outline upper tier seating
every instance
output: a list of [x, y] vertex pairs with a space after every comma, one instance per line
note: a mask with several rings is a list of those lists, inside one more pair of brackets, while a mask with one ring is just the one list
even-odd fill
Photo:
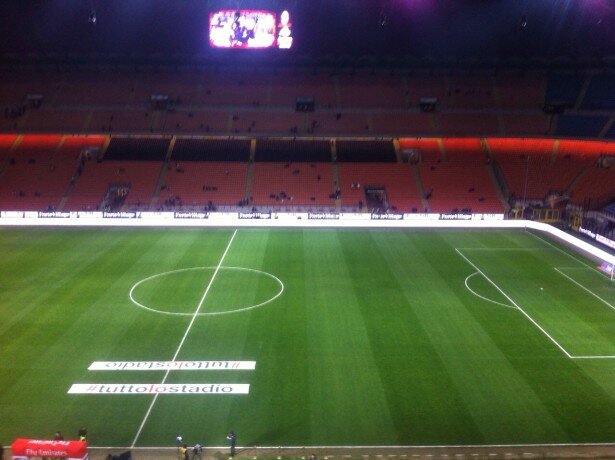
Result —
[[506, 135], [519, 135], [542, 136], [548, 133], [549, 127], [550, 117], [545, 114], [524, 114], [504, 113], [503, 115], [504, 129]]
[[325, 74], [313, 74], [302, 72], [278, 71], [273, 74], [271, 78], [271, 97], [269, 102], [272, 107], [283, 107], [294, 108], [295, 104], [297, 98], [314, 98], [315, 106], [318, 109], [330, 109], [338, 106], [336, 99], [335, 82], [332, 76]]
[[605, 116], [569, 115], [563, 114], [559, 116], [556, 133], [560, 136], [567, 137], [597, 137], [600, 133], [609, 119], [609, 117]]
[[496, 86], [499, 93], [500, 106], [504, 108], [519, 109], [538, 109], [543, 107], [545, 101], [546, 77], [535, 75], [501, 75], [496, 78]]
[[553, 75], [548, 78], [545, 100], [546, 104], [562, 104], [566, 106], [573, 107], [575, 104], [583, 83], [582, 78], [575, 75], [567, 74], [561, 74], [559, 75]]
[[586, 92], [580, 108], [591, 110], [611, 110], [615, 109], [615, 75], [595, 75], [592, 78]]
[[449, 76], [447, 80], [448, 87], [446, 100], [442, 101], [442, 107], [463, 108], [494, 108], [498, 106], [496, 95], [494, 88], [494, 82], [491, 76], [474, 75], [470, 76]]
[[500, 131], [497, 117], [492, 114], [487, 113], [481, 114], [441, 113], [437, 115], [440, 123], [439, 132], [446, 136], [462, 136], [470, 132], [474, 134], [483, 136], [488, 135], [497, 135]]
[[383, 107], [395, 109], [401, 109], [406, 108], [410, 105], [406, 100], [406, 85], [404, 79], [398, 76], [354, 75], [343, 75], [339, 76], [341, 108], [360, 108]]

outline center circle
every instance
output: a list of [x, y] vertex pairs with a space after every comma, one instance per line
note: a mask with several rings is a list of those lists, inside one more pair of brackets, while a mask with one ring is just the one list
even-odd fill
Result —
[[[230, 289], [239, 294], [249, 294], [247, 286], [236, 286], [232, 275], [242, 273], [254, 276], [267, 278], [277, 285], [277, 293], [270, 295], [264, 300], [257, 301], [253, 304], [234, 305], [218, 311], [200, 311], [197, 316], [212, 316], [236, 313], [252, 310], [270, 303], [277, 299], [284, 291], [284, 284], [279, 278], [272, 274], [264, 271], [250, 268], [226, 266], [217, 267], [209, 266], [201, 266], [172, 270], [156, 274], [143, 279], [134, 284], [129, 291], [129, 298], [133, 304], [148, 311], [166, 315], [183, 316], [194, 316], [195, 312], [181, 311], [172, 311], [178, 307], [152, 305], [156, 299], [157, 291], [163, 291], [159, 293], [162, 297], [173, 297], [173, 301], [182, 294], [186, 297], [192, 297], [193, 303], [188, 306], [194, 310], [203, 306], [210, 291], [206, 290], [211, 278], [207, 278], [207, 283], [197, 284], [201, 290], [195, 289], [191, 283], [198, 283], [198, 273], [212, 271], [218, 278], [221, 272], [226, 272], [229, 276], [227, 282], [231, 283]], [[145, 298], [148, 294], [155, 295], [153, 299], [144, 300], [137, 294], [145, 288]], [[146, 287], [148, 283], [154, 284], [154, 288], [149, 293]], [[170, 290], [166, 287], [170, 284], [176, 289]], [[167, 278], [167, 283], [161, 282], [160, 278]], [[180, 288], [188, 286], [188, 290], [182, 291]], [[211, 287], [216, 285], [217, 278], [213, 282]], [[197, 278], [196, 282], [191, 278]]]

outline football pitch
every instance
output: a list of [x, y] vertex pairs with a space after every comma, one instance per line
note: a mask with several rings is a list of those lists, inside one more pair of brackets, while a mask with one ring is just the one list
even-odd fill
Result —
[[221, 447], [229, 430], [238, 433], [238, 446], [375, 446], [592, 443], [615, 442], [615, 284], [595, 270], [595, 264], [539, 234], [505, 230], [191, 229], [0, 228], [0, 443], [7, 445], [16, 437], [50, 437], [57, 430], [72, 438], [81, 426], [87, 427], [92, 446], [173, 446], [176, 434], [189, 442]]

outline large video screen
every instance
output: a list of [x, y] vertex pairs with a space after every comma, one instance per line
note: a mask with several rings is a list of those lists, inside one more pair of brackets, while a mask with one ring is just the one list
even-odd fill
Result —
[[288, 49], [292, 47], [293, 38], [292, 33], [292, 24], [289, 11], [283, 11], [278, 15], [274, 12], [263, 10], [245, 10], [220, 10], [210, 13], [209, 20], [209, 38], [210, 46], [218, 48], [232, 48], [255, 49], [271, 48]]

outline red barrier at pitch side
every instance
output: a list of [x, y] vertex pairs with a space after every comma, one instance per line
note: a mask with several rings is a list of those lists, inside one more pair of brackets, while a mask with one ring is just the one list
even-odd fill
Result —
[[77, 459], [84, 459], [87, 455], [87, 441], [59, 440], [49, 440], [27, 439], [18, 438], [11, 444], [12, 454], [13, 457], [53, 457]]

